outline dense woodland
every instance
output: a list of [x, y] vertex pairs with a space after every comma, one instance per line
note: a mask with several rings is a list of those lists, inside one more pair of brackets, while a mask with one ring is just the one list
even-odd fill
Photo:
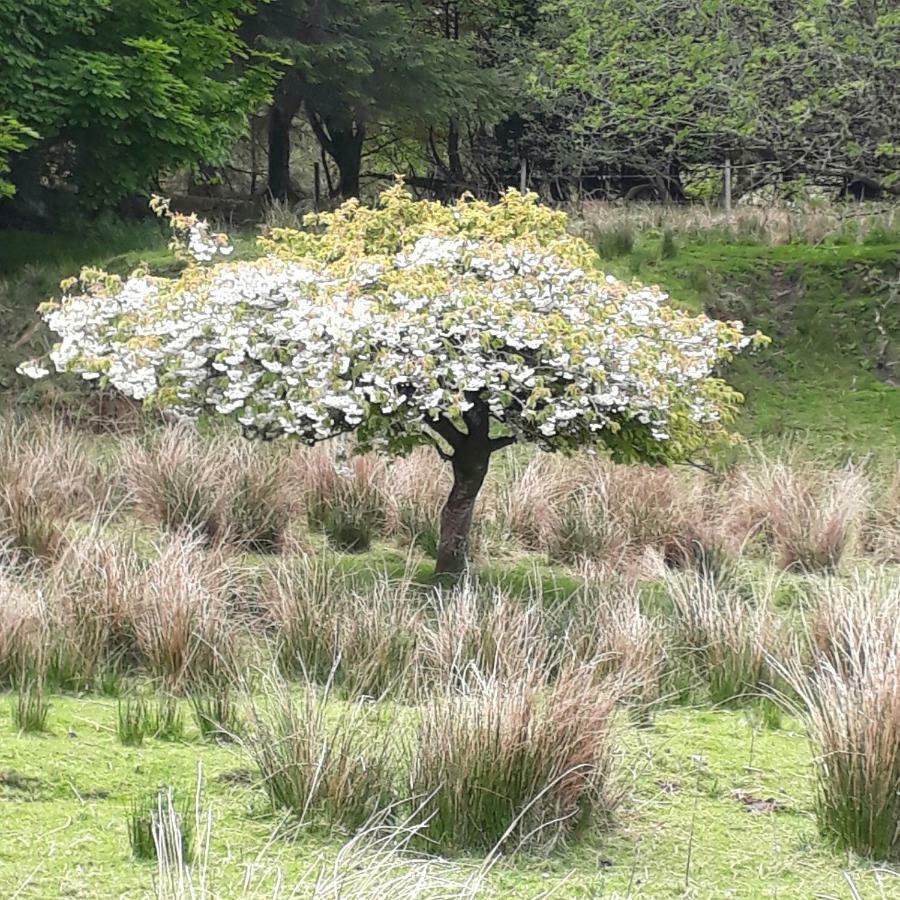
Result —
[[833, 196], [871, 198], [898, 191], [900, 11], [892, 0], [455, 0], [153, 0], [1, 0], [0, 10], [0, 167], [0, 219], [8, 224], [47, 226], [63, 216], [143, 198], [171, 174], [189, 172], [189, 193], [321, 203], [373, 192], [397, 172], [422, 194], [444, 198], [469, 190], [487, 198], [523, 180], [548, 199], [592, 197], [721, 202], [727, 165], [735, 199], [768, 186], [789, 195], [815, 188]]

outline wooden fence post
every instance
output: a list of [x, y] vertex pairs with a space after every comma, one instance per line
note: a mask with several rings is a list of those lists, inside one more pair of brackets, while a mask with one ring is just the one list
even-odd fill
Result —
[[732, 175], [730, 154], [725, 156], [724, 173], [724, 203], [726, 214], [729, 218], [732, 210]]

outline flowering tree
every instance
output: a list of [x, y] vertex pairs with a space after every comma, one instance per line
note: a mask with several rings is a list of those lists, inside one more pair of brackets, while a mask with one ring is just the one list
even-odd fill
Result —
[[[740, 396], [712, 373], [751, 341], [737, 322], [718, 322], [671, 308], [658, 288], [620, 282], [598, 271], [589, 245], [568, 233], [565, 216], [511, 190], [495, 206], [465, 197], [452, 206], [413, 201], [399, 185], [383, 194], [374, 210], [350, 200], [334, 212], [309, 218], [303, 230], [278, 229], [259, 242], [264, 255], [253, 261], [209, 263], [232, 248], [194, 217], [171, 217], [193, 260], [176, 279], [158, 278], [138, 270], [125, 280], [89, 268], [63, 285], [64, 297], [41, 307], [47, 323], [62, 338], [49, 355], [56, 367], [110, 384], [127, 395], [190, 416], [212, 411], [237, 420], [248, 438], [293, 435], [310, 444], [352, 431], [358, 448], [400, 454], [429, 441], [453, 467], [454, 483], [442, 515], [437, 571], [462, 570], [474, 506], [494, 452], [520, 441], [563, 453], [587, 445], [605, 445], [615, 458], [663, 463], [685, 458], [724, 432]], [[36, 378], [48, 373], [35, 360], [20, 370]]]

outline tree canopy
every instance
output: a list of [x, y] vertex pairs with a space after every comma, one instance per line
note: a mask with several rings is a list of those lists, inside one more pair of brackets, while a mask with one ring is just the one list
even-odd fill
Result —
[[[238, 13], [247, 7], [242, 0], [47, 0], [0, 0], [0, 113], [29, 129], [29, 149], [13, 159], [13, 182], [30, 198], [41, 184], [63, 184], [85, 204], [96, 205], [134, 191], [146, 192], [158, 174], [205, 160], [221, 161], [245, 127], [248, 114], [267, 99], [273, 75], [267, 60], [250, 58], [237, 33]], [[234, 64], [241, 58], [250, 63], [237, 70]]]
[[[666, 462], [683, 459], [723, 435], [739, 396], [716, 375], [718, 367], [754, 340], [735, 322], [719, 322], [670, 307], [659, 288], [621, 282], [597, 270], [591, 248], [567, 231], [565, 216], [511, 190], [495, 206], [466, 197], [451, 206], [412, 199], [399, 185], [383, 194], [374, 210], [350, 200], [334, 212], [310, 219], [305, 230], [276, 230], [260, 243], [265, 255], [256, 260], [207, 264], [231, 248], [196, 217], [173, 217], [195, 261], [176, 278], [158, 278], [139, 270], [125, 280], [91, 269], [64, 284], [64, 297], [43, 307], [47, 323], [62, 338], [49, 355], [57, 368], [107, 382], [129, 396], [191, 416], [212, 412], [235, 419], [250, 437], [294, 436], [310, 444], [352, 431], [358, 447], [402, 454], [417, 444], [437, 442], [473, 501], [493, 452], [520, 440], [550, 451], [604, 444], [615, 458]], [[34, 362], [21, 371], [38, 377], [47, 371]]]

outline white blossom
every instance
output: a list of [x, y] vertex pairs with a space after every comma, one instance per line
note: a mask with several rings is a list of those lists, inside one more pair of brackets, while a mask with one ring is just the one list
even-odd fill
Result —
[[[362, 445], [397, 450], [428, 437], [427, 423], [443, 417], [464, 430], [466, 414], [483, 402], [500, 433], [554, 450], [614, 438], [626, 428], [633, 444], [638, 430], [644, 435], [643, 456], [678, 436], [680, 452], [697, 443], [703, 430], [719, 423], [734, 395], [712, 377], [715, 368], [751, 341], [738, 323], [722, 323], [674, 310], [659, 289], [621, 282], [592, 268], [586, 246], [566, 233], [561, 217], [550, 220], [555, 230], [539, 239], [529, 236], [551, 215], [532, 202], [507, 196], [499, 208], [463, 202], [446, 213], [437, 204], [427, 210], [436, 223], [431, 233], [415, 218], [409, 238], [384, 237], [384, 245], [366, 250], [354, 228], [356, 221], [389, 224], [390, 209], [342, 208], [324, 233], [288, 232], [261, 259], [190, 269], [177, 279], [152, 278], [141, 272], [124, 281], [86, 270], [59, 302], [45, 309], [45, 319], [61, 339], [49, 355], [57, 368], [103, 378], [128, 396], [156, 401], [186, 416], [208, 409], [235, 417], [249, 433], [290, 434], [310, 442], [355, 429]], [[201, 263], [230, 252], [230, 246], [193, 218], [185, 226], [190, 251]], [[523, 219], [522, 236], [498, 239], [514, 214]], [[41, 377], [47, 370], [33, 362], [19, 367], [29, 377]], [[482, 234], [471, 224], [477, 212], [488, 225]], [[394, 192], [392, 204], [416, 205]]]

